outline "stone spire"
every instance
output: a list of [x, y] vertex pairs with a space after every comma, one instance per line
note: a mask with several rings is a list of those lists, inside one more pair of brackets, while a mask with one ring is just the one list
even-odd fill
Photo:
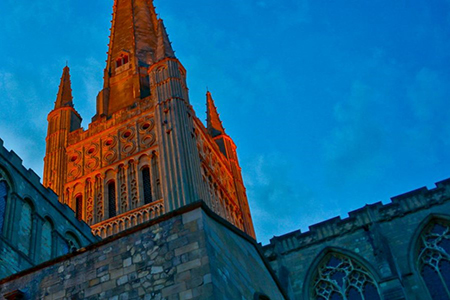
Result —
[[210, 92], [208, 91], [206, 95], [207, 99], [207, 129], [209, 134], [213, 137], [214, 137], [225, 134], [225, 130], [222, 124], [222, 122], [216, 108], [214, 101]]
[[152, 64], [157, 42], [157, 32], [158, 22], [154, 7], [151, 0], [115, 0], [113, 10], [113, 16], [108, 55], [107, 68], [111, 73], [111, 68], [114, 68], [118, 59], [123, 54], [127, 54], [131, 55], [130, 59], [130, 63], [135, 66]]
[[152, 0], [115, 0], [113, 8], [113, 15], [107, 62], [104, 77], [104, 87], [97, 100], [97, 116], [109, 116], [120, 110], [134, 105], [140, 100], [150, 96], [150, 84], [148, 76], [149, 67], [166, 57], [175, 58], [174, 54], [162, 21], [157, 16]]
[[69, 107], [73, 107], [73, 104], [72, 99], [73, 101], [72, 93], [70, 75], [70, 70], [68, 66], [64, 67], [63, 72], [60, 83], [56, 101], [55, 104], [55, 109], [56, 109], [69, 106]]

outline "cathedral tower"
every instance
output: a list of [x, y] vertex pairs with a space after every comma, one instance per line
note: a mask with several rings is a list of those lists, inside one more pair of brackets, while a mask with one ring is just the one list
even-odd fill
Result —
[[[80, 128], [81, 118], [73, 108], [70, 84], [69, 69], [65, 68], [55, 108], [49, 115], [49, 126], [45, 163], [44, 184], [52, 189], [60, 196], [60, 200], [72, 207], [78, 218], [85, 220], [91, 226], [94, 233], [105, 237], [165, 213], [198, 201], [203, 201], [215, 212], [254, 238], [254, 231], [236, 152], [236, 147], [230, 137], [225, 133], [209, 92], [207, 96], [208, 108], [207, 129], [197, 117], [189, 101], [185, 69], [175, 56], [162, 20], [158, 18], [151, 0], [115, 0], [107, 63], [104, 73], [104, 85], [97, 98], [97, 112], [87, 130]], [[55, 115], [60, 121], [54, 121]]]

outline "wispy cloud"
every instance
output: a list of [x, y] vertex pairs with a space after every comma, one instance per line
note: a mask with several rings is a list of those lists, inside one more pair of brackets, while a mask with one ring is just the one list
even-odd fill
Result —
[[317, 201], [313, 192], [306, 184], [302, 182], [300, 174], [296, 174], [289, 161], [284, 158], [279, 154], [261, 154], [256, 156], [244, 165], [244, 178], [250, 203], [258, 240], [266, 244], [274, 235], [281, 235], [299, 229], [307, 230], [308, 226], [318, 222], [324, 219], [339, 215], [340, 211], [337, 207], [333, 208], [327, 207]]

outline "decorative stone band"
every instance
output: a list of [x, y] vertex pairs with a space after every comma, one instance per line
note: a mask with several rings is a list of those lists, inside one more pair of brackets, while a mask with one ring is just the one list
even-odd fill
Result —
[[154, 219], [160, 216], [165, 213], [164, 206], [164, 199], [158, 200], [122, 214], [91, 226], [92, 232], [95, 235], [105, 238], [110, 236], [119, 232], [143, 223], [149, 220]]

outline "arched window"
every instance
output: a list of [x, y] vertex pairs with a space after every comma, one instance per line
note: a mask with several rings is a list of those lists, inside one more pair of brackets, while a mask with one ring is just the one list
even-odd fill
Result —
[[150, 172], [148, 167], [144, 167], [141, 172], [142, 172], [143, 187], [144, 199], [144, 203], [147, 204], [152, 202], [152, 194], [151, 183]]
[[52, 249], [53, 245], [52, 236], [53, 226], [50, 220], [46, 219], [42, 226], [41, 240], [40, 245], [41, 249], [40, 256], [40, 261], [42, 262], [50, 260], [52, 257]]
[[267, 295], [260, 293], [255, 293], [253, 298], [255, 299], [253, 300], [270, 300], [270, 299]]
[[83, 216], [83, 202], [82, 195], [78, 195], [76, 198], [76, 205], [75, 210], [76, 214], [76, 218], [81, 221]]
[[31, 206], [28, 202], [24, 202], [21, 209], [20, 215], [20, 219], [18, 231], [18, 249], [27, 255], [29, 255], [30, 251], [32, 232], [32, 213], [33, 211]]
[[323, 260], [319, 266], [311, 290], [311, 299], [318, 300], [381, 300], [376, 282], [368, 271], [361, 264], [346, 256], [335, 253], [329, 253]]
[[0, 177], [0, 235], [2, 234], [5, 220], [6, 214], [6, 209], [8, 190], [8, 186], [6, 182], [1, 180], [1, 174]]
[[73, 252], [82, 247], [78, 239], [73, 233], [69, 232], [65, 235], [65, 238], [61, 240], [62, 244], [61, 243], [61, 248], [60, 255], [64, 255], [70, 253], [68, 252]]
[[69, 251], [73, 252], [81, 247], [81, 245], [78, 239], [75, 235], [71, 233], [67, 233], [66, 235], [66, 239], [68, 244]]
[[109, 218], [115, 217], [116, 215], [116, 196], [115, 181], [110, 181], [108, 184], [108, 204]]
[[128, 55], [124, 54], [121, 54], [116, 60], [116, 67], [119, 67], [128, 63], [129, 61]]
[[431, 222], [425, 229], [420, 238], [418, 261], [419, 270], [431, 295], [432, 299], [437, 300], [443, 299], [447, 300], [450, 299], [450, 222], [440, 220]]

